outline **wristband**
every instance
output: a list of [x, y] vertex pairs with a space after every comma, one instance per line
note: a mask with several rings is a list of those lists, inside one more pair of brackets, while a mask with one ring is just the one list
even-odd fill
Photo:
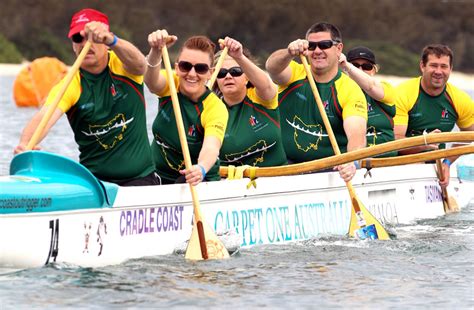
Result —
[[201, 169], [202, 175], [202, 179], [203, 181], [206, 175], [206, 171], [204, 167], [202, 165], [198, 164], [196, 165]]
[[451, 166], [452, 162], [447, 158], [446, 157], [443, 161], [443, 163], [447, 165], [449, 168]]
[[112, 43], [110, 44], [105, 44], [109, 47], [112, 47], [116, 45], [118, 40], [118, 38], [114, 33], [114, 38]]
[[355, 162], [354, 160], [354, 164], [356, 168], [356, 169], [360, 169], [360, 163], [357, 159]]

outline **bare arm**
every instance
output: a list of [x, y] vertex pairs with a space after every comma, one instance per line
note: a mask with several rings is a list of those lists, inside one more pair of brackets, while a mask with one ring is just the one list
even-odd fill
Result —
[[[26, 151], [27, 144], [28, 144], [36, 129], [40, 123], [44, 116], [49, 106], [43, 106], [40, 111], [35, 114], [30, 121], [25, 127], [22, 132], [18, 146], [14, 150], [14, 154], [17, 154]], [[63, 114], [63, 112], [58, 108], [56, 108], [49, 121], [46, 125], [38, 141], [38, 143], [42, 141], [49, 131], [52, 126], [56, 123]], [[36, 145], [33, 149], [40, 149]]]
[[243, 54], [243, 48], [241, 43], [234, 39], [226, 37], [224, 41], [224, 46], [228, 46], [228, 53], [239, 65], [242, 68], [250, 82], [255, 86], [257, 95], [262, 99], [266, 101], [270, 100], [274, 98], [277, 92], [276, 86], [272, 82], [267, 74]]
[[384, 95], [384, 90], [382, 84], [373, 77], [366, 73], [362, 70], [357, 68], [349, 62], [347, 60], [345, 55], [341, 53], [339, 60], [339, 65], [344, 72], [352, 79], [372, 98], [379, 101], [383, 99], [385, 94]]
[[161, 66], [161, 59], [162, 55], [161, 52], [166, 43], [164, 42], [168, 42], [167, 47], [172, 45], [176, 42], [177, 38], [176, 36], [170, 36], [166, 30], [157, 30], [157, 31], [150, 33], [148, 37], [148, 42], [151, 48], [149, 53], [146, 59], [147, 65], [147, 69], [144, 78], [145, 83], [151, 92], [156, 94], [163, 90], [167, 86], [166, 77], [160, 74]]
[[205, 136], [203, 143], [198, 159], [198, 164], [194, 165], [189, 169], [182, 170], [181, 173], [185, 175], [187, 183], [189, 183], [194, 186], [198, 185], [204, 178], [203, 170], [207, 173], [213, 166], [217, 160], [221, 146], [221, 142], [217, 137], [213, 136]]
[[363, 117], [357, 116], [351, 116], [344, 119], [343, 124], [344, 130], [346, 134], [348, 140], [347, 149], [348, 152], [352, 151], [366, 147], [366, 121]]
[[266, 69], [269, 74], [271, 78], [276, 84], [280, 85], [284, 85], [288, 83], [291, 77], [292, 72], [289, 66], [290, 63], [293, 58], [293, 56], [289, 54], [287, 49], [282, 49], [276, 51], [270, 55], [266, 62]]

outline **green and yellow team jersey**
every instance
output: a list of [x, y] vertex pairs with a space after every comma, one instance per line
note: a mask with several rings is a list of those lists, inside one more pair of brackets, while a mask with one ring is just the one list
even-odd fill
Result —
[[[462, 91], [448, 82], [445, 89], [439, 96], [432, 96], [426, 93], [421, 86], [421, 76], [407, 81], [401, 84], [396, 88], [397, 94], [396, 103], [397, 111], [394, 119], [395, 125], [407, 125], [406, 137], [415, 136], [438, 129], [444, 132], [450, 132], [456, 123], [460, 128], [467, 128], [474, 123], [474, 103], [468, 94]], [[439, 146], [444, 148], [444, 145]]]
[[[282, 138], [287, 158], [292, 162], [303, 162], [323, 158], [334, 155], [334, 153], [305, 72], [304, 66], [293, 61], [289, 64], [293, 74], [286, 85], [280, 85], [279, 98], [279, 104], [281, 119]], [[333, 80], [327, 83], [316, 83], [320, 96], [340, 149], [343, 154], [347, 149], [347, 138], [343, 126], [343, 120], [350, 116], [359, 116], [367, 119], [367, 102], [363, 92], [355, 82], [339, 71]]]
[[[391, 141], [394, 141], [394, 125], [393, 118], [396, 114], [395, 97], [395, 92], [393, 87], [388, 82], [381, 82], [384, 92], [384, 97], [380, 102], [372, 98], [367, 94], [365, 94], [367, 101], [368, 116], [367, 129], [367, 144], [369, 147]], [[389, 157], [398, 155], [396, 151], [382, 154], [376, 157]]]
[[[143, 92], [143, 76], [137, 76], [126, 72], [120, 60], [113, 52], [109, 52], [109, 59], [107, 68], [100, 74], [92, 74], [81, 69], [75, 76], [57, 107], [66, 113], [80, 152], [80, 162], [92, 172], [99, 179], [112, 182], [117, 182], [144, 177], [154, 171], [146, 125], [145, 102]], [[49, 94], [46, 104], [50, 106], [64, 81], [61, 81]]]
[[269, 101], [263, 101], [256, 93], [256, 89], [254, 87], [247, 89], [247, 95], [241, 103], [228, 107], [229, 117], [223, 145], [220, 152], [221, 165], [233, 165], [238, 166], [243, 165], [258, 166], [263, 167], [285, 165], [287, 161], [281, 137], [280, 122], [280, 117], [278, 107], [278, 97], [275, 93], [275, 97]]
[[[224, 104], [214, 93], [207, 89], [197, 102], [194, 102], [187, 97], [178, 92], [179, 103], [192, 163], [196, 165], [203, 142], [205, 136], [216, 136], [222, 143], [228, 119], [228, 113]], [[159, 106], [158, 113], [153, 123], [152, 129], [154, 140], [151, 145], [152, 151], [157, 173], [159, 174], [164, 184], [173, 184], [180, 175], [179, 171], [185, 169], [185, 165], [172, 104], [169, 86], [167, 81], [167, 87], [158, 94], [159, 98]], [[219, 169], [220, 163], [218, 159], [214, 166], [207, 172], [206, 179], [208, 181], [220, 180]], [[175, 73], [174, 78], [177, 89], [179, 89], [179, 80]], [[160, 74], [167, 76], [163, 70]]]

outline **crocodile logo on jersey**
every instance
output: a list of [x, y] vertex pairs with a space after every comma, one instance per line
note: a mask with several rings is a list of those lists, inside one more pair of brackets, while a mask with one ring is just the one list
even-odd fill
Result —
[[321, 141], [323, 137], [327, 137], [328, 135], [323, 133], [322, 125], [318, 124], [308, 125], [303, 122], [299, 117], [295, 115], [291, 123], [287, 118], [286, 120], [289, 125], [294, 128], [294, 138], [295, 144], [298, 148], [304, 152], [308, 152], [310, 150], [317, 150], [319, 142]]
[[[167, 164], [172, 170], [180, 172], [179, 171], [183, 169], [184, 169], [185, 165], [184, 159], [181, 152], [177, 150], [163, 141], [160, 136], [156, 134], [154, 138], [156, 144], [158, 145], [161, 152]], [[182, 159], [180, 161], [178, 157]], [[175, 163], [178, 162], [180, 163]]]
[[225, 159], [222, 159], [223, 162], [230, 164], [234, 164], [243, 165], [249, 157], [255, 157], [252, 166], [256, 166], [259, 163], [264, 163], [264, 156], [267, 151], [277, 143], [274, 142], [268, 146], [266, 140], [260, 140], [254, 144], [243, 151], [235, 153], [227, 154], [225, 155]]
[[367, 144], [368, 146], [372, 146], [376, 145], [376, 141], [378, 137], [378, 135], [380, 135], [383, 133], [381, 132], [377, 132], [376, 128], [373, 126], [369, 126], [367, 129], [366, 137], [367, 139]]
[[106, 150], [112, 149], [119, 141], [123, 140], [124, 134], [127, 128], [129, 123], [133, 122], [134, 118], [129, 119], [127, 120], [124, 114], [120, 113], [112, 119], [105, 124], [101, 125], [89, 125], [89, 132], [82, 131], [83, 134], [89, 137], [95, 137], [97, 142]]

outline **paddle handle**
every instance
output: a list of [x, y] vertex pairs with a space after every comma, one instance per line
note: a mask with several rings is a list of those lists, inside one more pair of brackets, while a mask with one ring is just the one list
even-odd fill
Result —
[[[165, 44], [162, 49], [162, 53], [163, 61], [167, 75], [170, 89], [173, 109], [177, 126], [178, 132], [186, 169], [190, 169], [192, 165], [185, 131], [180, 107], [175, 83], [170, 61], [168, 50]], [[198, 195], [193, 185], [189, 184], [193, 202], [194, 214], [194, 219], [197, 225], [200, 245], [202, 256], [206, 260], [208, 257], [206, 242], [202, 225], [202, 218], [200, 210]]]
[[[217, 78], [217, 76], [228, 53], [228, 48], [226, 45], [223, 50], [214, 69], [213, 73], [210, 79], [207, 84], [208, 88], [212, 90], [212, 89]], [[223, 44], [225, 40], [221, 39], [220, 38], [219, 43]]]
[[43, 117], [40, 122], [27, 145], [26, 149], [31, 150], [35, 147], [39, 140], [44, 130], [52, 115], [56, 109], [59, 103], [70, 84], [76, 73], [79, 69], [83, 61], [91, 46], [91, 42], [87, 41], [79, 55], [71, 68], [66, 75], [59, 91]]

